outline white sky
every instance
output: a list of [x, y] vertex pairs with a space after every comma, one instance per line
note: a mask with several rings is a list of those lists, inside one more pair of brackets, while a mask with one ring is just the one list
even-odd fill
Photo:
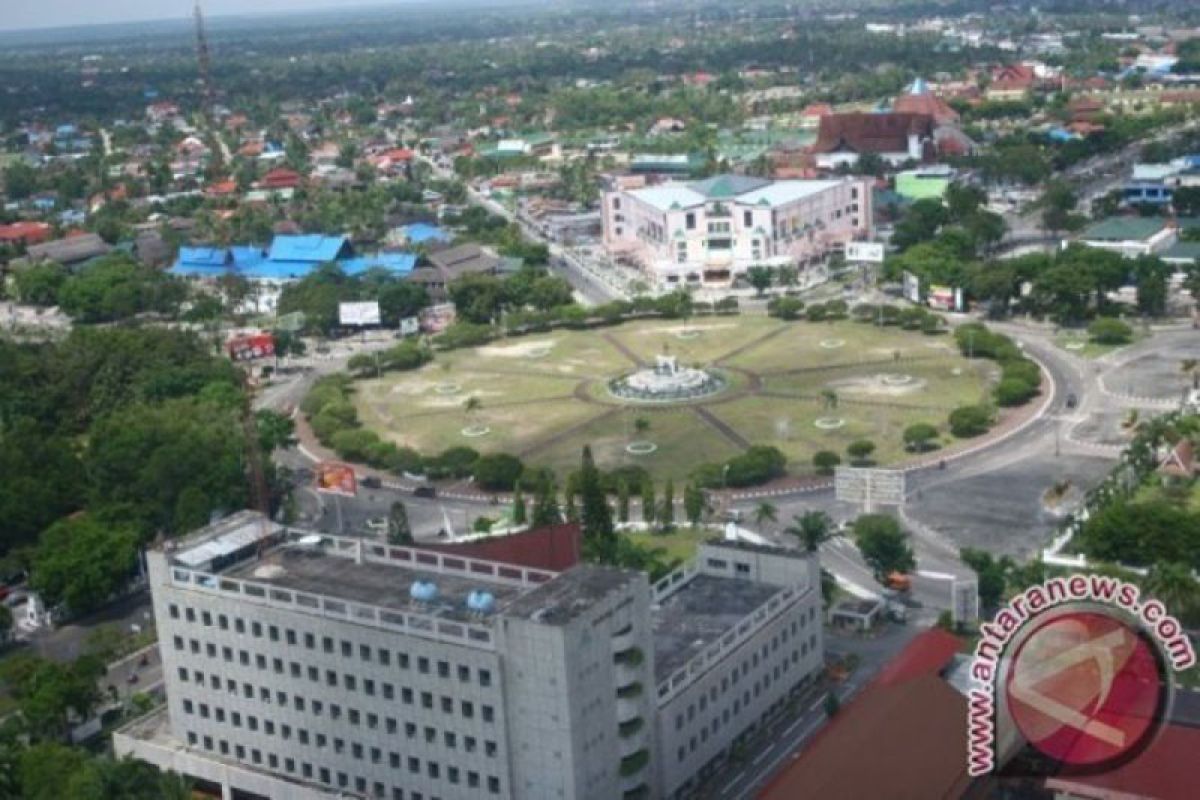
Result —
[[[104, 23], [170, 19], [191, 19], [194, 0], [0, 0], [0, 30], [58, 27]], [[207, 16], [266, 13], [300, 10], [335, 9], [340, 6], [355, 7], [402, 3], [406, 0], [202, 0], [203, 8]]]

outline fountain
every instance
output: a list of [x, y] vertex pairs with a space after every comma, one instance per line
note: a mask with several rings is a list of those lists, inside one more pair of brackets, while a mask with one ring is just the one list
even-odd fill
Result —
[[727, 382], [723, 376], [702, 369], [679, 366], [675, 356], [664, 353], [657, 356], [654, 365], [610, 381], [608, 387], [611, 394], [622, 399], [652, 402], [690, 401], [715, 394], [726, 388]]

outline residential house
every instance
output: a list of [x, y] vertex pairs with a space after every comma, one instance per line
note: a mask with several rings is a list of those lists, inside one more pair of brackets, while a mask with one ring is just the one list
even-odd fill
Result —
[[449, 284], [462, 277], [475, 274], [496, 275], [507, 270], [505, 260], [485, 250], [479, 244], [469, 243], [433, 252], [428, 257], [428, 264], [415, 269], [409, 274], [408, 281], [424, 287], [434, 302], [443, 302], [448, 297], [446, 289]]
[[26, 259], [29, 263], [54, 262], [69, 268], [76, 268], [87, 262], [111, 252], [112, 248], [96, 233], [76, 233], [67, 237], [38, 244], [28, 247]]
[[33, 221], [20, 221], [14, 223], [0, 226], [0, 245], [19, 245], [26, 246], [39, 244], [48, 240], [52, 233], [52, 228], [48, 223]]
[[1034, 68], [1028, 65], [1016, 63], [997, 67], [991, 74], [991, 81], [985, 92], [985, 98], [990, 101], [1001, 102], [1020, 102], [1028, 99], [1037, 81], [1037, 76]]

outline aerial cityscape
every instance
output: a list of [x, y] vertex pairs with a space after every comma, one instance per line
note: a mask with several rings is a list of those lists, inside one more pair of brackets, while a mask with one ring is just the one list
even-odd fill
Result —
[[1186, 769], [1200, 741], [1200, 153], [1200, 6], [1188, 0], [941, 1], [467, 0], [392, 3], [53, 0], [0, 18], [0, 800], [789, 800], [801, 798], [1180, 800], [1197, 796]]

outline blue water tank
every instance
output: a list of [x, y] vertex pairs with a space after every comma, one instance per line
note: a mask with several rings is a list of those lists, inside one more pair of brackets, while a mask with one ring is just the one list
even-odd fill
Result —
[[491, 613], [495, 608], [495, 597], [491, 593], [483, 591], [471, 591], [468, 596], [467, 601], [468, 609], [479, 613]]
[[414, 600], [420, 602], [431, 602], [436, 599], [438, 592], [436, 584], [417, 580], [413, 582], [410, 588], [410, 597]]

